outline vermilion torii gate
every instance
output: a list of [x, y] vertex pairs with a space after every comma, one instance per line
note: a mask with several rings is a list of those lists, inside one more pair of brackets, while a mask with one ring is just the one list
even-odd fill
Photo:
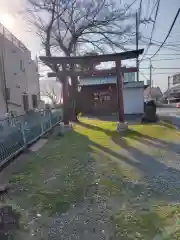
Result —
[[[122, 74], [126, 72], [135, 72], [139, 70], [136, 68], [125, 68], [121, 67], [121, 61], [124, 60], [136, 58], [143, 53], [144, 49], [129, 51], [120, 53], [100, 55], [94, 56], [89, 56], [67, 57], [52, 57], [40, 56], [40, 60], [45, 64], [49, 66], [50, 65], [56, 64], [59, 68], [58, 72], [50, 73], [48, 77], [56, 77], [60, 79], [64, 79], [62, 83], [63, 85], [63, 94], [64, 116], [64, 124], [68, 125], [69, 121], [67, 112], [68, 94], [68, 77], [89, 76], [98, 76], [117, 75], [117, 98], [118, 114], [119, 122], [124, 122], [124, 114], [123, 91], [123, 79]], [[76, 65], [81, 65], [82, 63], [91, 64], [104, 62], [114, 61], [116, 64], [116, 68], [107, 70], [85, 71], [79, 71]], [[74, 71], [70, 70], [73, 65]]]

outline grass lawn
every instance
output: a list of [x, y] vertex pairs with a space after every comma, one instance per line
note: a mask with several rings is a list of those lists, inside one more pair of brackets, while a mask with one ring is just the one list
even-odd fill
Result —
[[[180, 213], [180, 206], [170, 203], [164, 199], [156, 198], [156, 195], [148, 195], [144, 185], [134, 183], [142, 181], [143, 175], [142, 170], [136, 167], [137, 163], [133, 165], [128, 164], [129, 159], [121, 154], [121, 150], [135, 149], [143, 154], [146, 150], [146, 157], [148, 151], [147, 147], [142, 149], [143, 144], [152, 143], [155, 149], [170, 143], [178, 144], [180, 139], [180, 135], [170, 124], [138, 125], [133, 125], [123, 137], [115, 131], [117, 123], [92, 120], [82, 119], [80, 124], [74, 126], [74, 131], [66, 134], [64, 137], [51, 137], [48, 142], [39, 152], [27, 154], [24, 160], [27, 162], [19, 172], [15, 171], [10, 181], [13, 189], [11, 197], [7, 199], [7, 203], [12, 205], [14, 209], [18, 210], [22, 216], [21, 218], [23, 229], [29, 231], [30, 227], [30, 223], [36, 214], [42, 214], [44, 222], [49, 216], [68, 211], [72, 204], [77, 202], [84, 198], [90, 185], [95, 182], [98, 182], [98, 194], [105, 196], [108, 201], [114, 202], [115, 209], [112, 210], [111, 220], [114, 226], [114, 240], [119, 239], [129, 240], [132, 239], [141, 239], [152, 240], [156, 236], [161, 235], [165, 232], [171, 232], [167, 237], [162, 239], [179, 239], [180, 233], [180, 228], [175, 225]], [[152, 154], [157, 155], [156, 150]], [[173, 230], [170, 226], [176, 226]]]

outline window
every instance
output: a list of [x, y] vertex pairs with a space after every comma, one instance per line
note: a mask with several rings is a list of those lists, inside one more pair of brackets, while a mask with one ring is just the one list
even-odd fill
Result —
[[110, 99], [111, 99], [109, 95], [104, 95], [106, 96], [100, 96], [100, 102], [103, 103], [105, 101], [110, 101]]
[[24, 69], [23, 60], [20, 60], [20, 70], [23, 71], [24, 71]]
[[23, 94], [25, 95], [22, 96], [23, 100], [24, 111], [27, 112], [28, 112], [29, 108], [29, 106], [28, 95]]
[[93, 100], [96, 101], [100, 101], [102, 103], [105, 101], [110, 101], [111, 100], [111, 96], [106, 94], [107, 93], [94, 93], [93, 96]]
[[32, 97], [32, 104], [33, 108], [37, 108], [38, 106], [38, 102], [37, 95], [33, 94]]
[[6, 99], [7, 101], [10, 100], [10, 88], [6, 88], [6, 94], [5, 92], [6, 96]]
[[104, 100], [109, 101], [110, 101], [110, 96], [108, 95], [106, 96], [104, 96]]

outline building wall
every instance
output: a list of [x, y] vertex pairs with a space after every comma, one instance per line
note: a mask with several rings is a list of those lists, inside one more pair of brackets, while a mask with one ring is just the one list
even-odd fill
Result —
[[5, 111], [6, 113], [6, 107], [4, 99], [4, 91], [2, 82], [1, 71], [0, 74], [0, 118], [3, 118], [4, 116]]
[[30, 61], [26, 61], [25, 64], [26, 73], [27, 79], [27, 87], [29, 99], [29, 105], [32, 110], [33, 108], [32, 99], [32, 95], [37, 95], [38, 102], [40, 105], [40, 87], [38, 71], [36, 62], [31, 60]]
[[125, 114], [142, 114], [144, 111], [144, 89], [142, 88], [124, 88], [123, 94], [124, 104], [124, 110]]
[[180, 83], [180, 73], [176, 74], [172, 77], [172, 83], [173, 85], [178, 84]]
[[[106, 85], [108, 84], [104, 85], [88, 86], [82, 87], [80, 94], [79, 92], [78, 106], [79, 110], [79, 111], [86, 114], [103, 115], [110, 115], [117, 112], [118, 111], [117, 102], [117, 95], [116, 86], [117, 85], [113, 84]], [[143, 97], [144, 88], [128, 88], [128, 87], [123, 89], [124, 106], [124, 110], [125, 114], [142, 114], [144, 111], [144, 95]], [[100, 104], [98, 100], [97, 102], [99, 103], [95, 104], [93, 102], [93, 94], [96, 93], [100, 93], [105, 92], [110, 96], [110, 100], [107, 100]]]
[[[31, 60], [31, 53], [26, 49], [22, 43], [15, 38], [12, 34], [7, 31], [2, 33], [2, 27], [0, 24], [0, 63], [1, 67], [0, 76], [0, 118], [4, 117], [6, 110], [3, 106], [5, 105], [5, 99], [2, 93], [4, 91], [5, 87], [9, 89], [9, 93], [8, 107], [9, 111], [16, 111], [17, 115], [25, 113], [24, 109], [23, 100], [22, 98], [23, 94], [27, 94], [29, 98], [29, 106], [32, 110], [32, 99], [31, 95], [34, 94], [38, 95], [38, 99], [40, 102], [39, 91], [39, 83], [38, 74], [35, 62]], [[2, 73], [4, 69], [4, 74]]]

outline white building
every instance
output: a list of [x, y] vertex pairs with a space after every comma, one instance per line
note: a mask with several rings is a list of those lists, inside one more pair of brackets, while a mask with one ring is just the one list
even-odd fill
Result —
[[19, 41], [16, 37], [0, 24], [0, 118], [3, 118], [7, 112], [15, 111], [17, 115], [23, 114], [27, 111], [31, 109], [38, 108], [40, 100], [40, 94], [39, 79], [38, 70], [36, 62], [31, 59], [31, 54], [29, 50], [25, 47], [23, 43]]

